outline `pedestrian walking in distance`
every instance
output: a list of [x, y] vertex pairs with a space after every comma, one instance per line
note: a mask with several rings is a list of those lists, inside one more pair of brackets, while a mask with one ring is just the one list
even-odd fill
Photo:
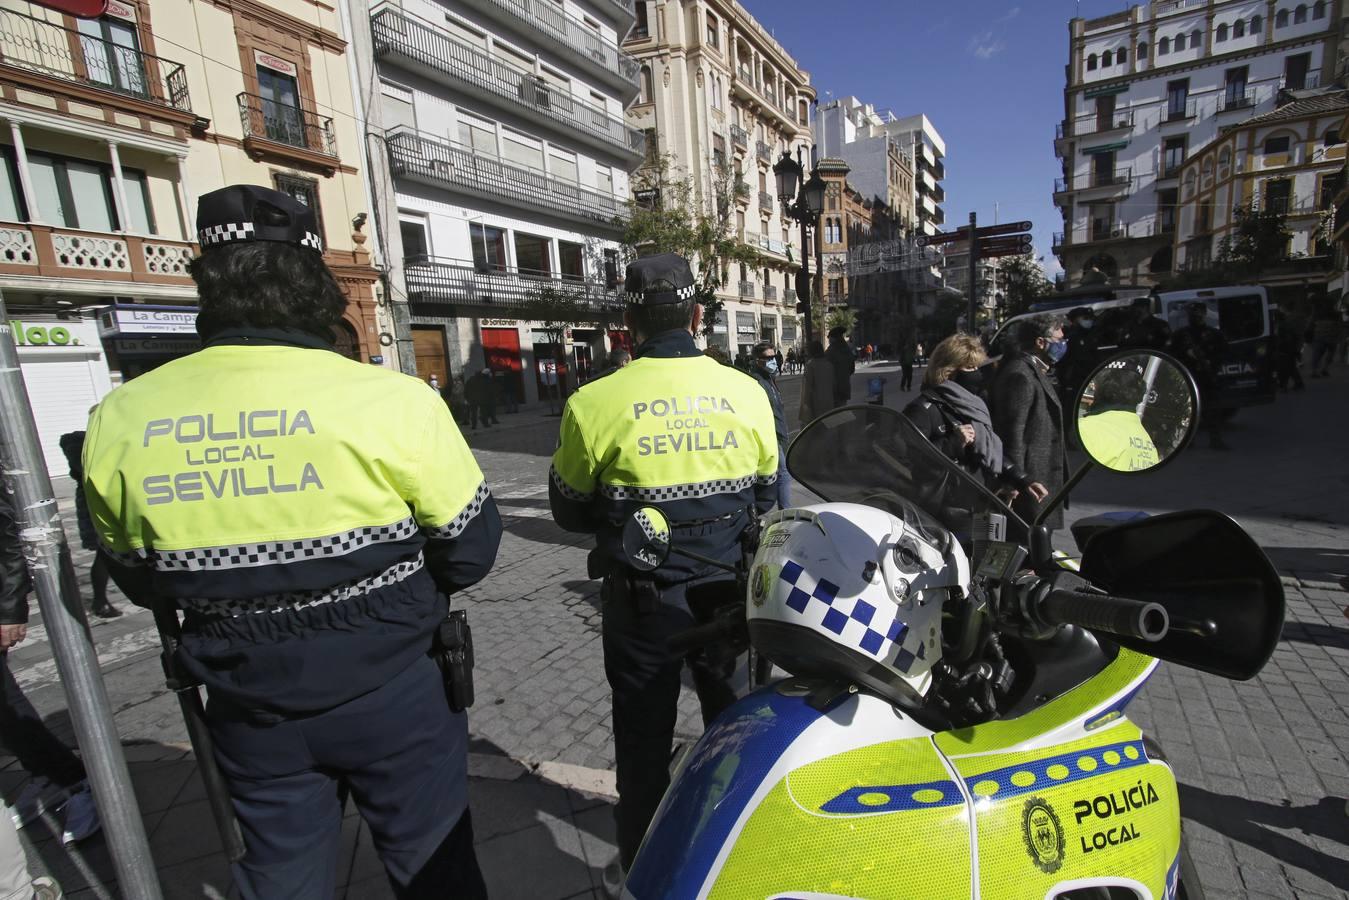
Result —
[[465, 389], [466, 397], [468, 401], [472, 429], [476, 430], [480, 419], [485, 428], [499, 423], [495, 414], [495, 388], [492, 381], [490, 368], [484, 367], [468, 379]]
[[833, 403], [835, 407], [846, 405], [851, 400], [851, 378], [856, 368], [856, 353], [846, 340], [846, 329], [840, 325], [829, 331], [830, 344], [827, 352], [827, 356], [833, 368]]
[[799, 421], [802, 427], [835, 407], [834, 376], [834, 369], [821, 342], [815, 339], [810, 346], [810, 358], [805, 367], [799, 407]]
[[281, 192], [244, 184], [204, 194], [196, 215], [201, 254], [188, 267], [200, 294], [197, 326], [204, 348], [125, 383], [106, 397], [91, 421], [84, 455], [86, 496], [113, 579], [134, 604], [166, 603], [185, 614], [175, 670], [208, 687], [206, 719], [247, 851], [232, 873], [244, 900], [332, 900], [344, 817], [339, 790], [348, 788], [398, 898], [482, 898], [487, 892], [475, 857], [467, 797], [467, 725], [458, 673], [446, 666], [443, 632], [454, 596], [488, 574], [503, 530], [495, 502], [444, 401], [421, 380], [346, 359], [334, 350], [333, 333], [348, 302], [324, 260], [314, 210]]
[[615, 813], [619, 854], [603, 871], [604, 890], [616, 897], [667, 786], [683, 665], [688, 665], [707, 725], [734, 700], [732, 655], [704, 648], [682, 659], [669, 653], [667, 637], [707, 620], [717, 608], [745, 603], [726, 572], [676, 554], [653, 572], [642, 573], [628, 567], [621, 543], [621, 525], [638, 505], [658, 506], [670, 524], [674, 546], [722, 563], [738, 563], [742, 554], [740, 536], [751, 520], [751, 510], [769, 511], [777, 498], [778, 444], [772, 408], [764, 391], [749, 375], [726, 368], [700, 351], [694, 340], [702, 320], [689, 262], [674, 253], [636, 259], [626, 271], [624, 323], [639, 344], [628, 367], [580, 387], [567, 401], [550, 473], [549, 498], [554, 519], [563, 529], [597, 535], [588, 574], [602, 578], [602, 635], [606, 675], [612, 691], [618, 800]]

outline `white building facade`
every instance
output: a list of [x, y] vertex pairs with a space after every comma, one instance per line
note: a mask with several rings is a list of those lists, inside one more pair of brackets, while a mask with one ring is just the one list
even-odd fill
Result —
[[[414, 356], [417, 374], [442, 383], [489, 368], [504, 402], [534, 403], [553, 393], [555, 365], [573, 385], [590, 377], [611, 345], [627, 341], [616, 329], [616, 292], [608, 273], [616, 273], [631, 172], [642, 159], [642, 136], [624, 121], [624, 109], [639, 93], [638, 64], [619, 46], [636, 19], [633, 0], [410, 0], [363, 9], [360, 0], [352, 5], [356, 22], [369, 21], [367, 72], [357, 71], [373, 135], [367, 148], [383, 182], [374, 185], [396, 295], [407, 304], [400, 351]], [[595, 320], [570, 324], [558, 348], [556, 331], [530, 320], [534, 302], [550, 290], [575, 295]]]
[[1275, 109], [1283, 92], [1313, 89], [1332, 78], [1340, 18], [1339, 0], [1308, 3], [1285, 0], [1166, 0], [1133, 7], [1119, 14], [1069, 22], [1071, 47], [1065, 95], [1065, 117], [1056, 130], [1055, 148], [1064, 165], [1053, 194], [1065, 226], [1053, 241], [1070, 285], [1080, 284], [1084, 273], [1094, 269], [1121, 283], [1155, 284], [1172, 272], [1181, 173], [1187, 159], [1214, 140], [1221, 130]]
[[740, 240], [760, 250], [760, 265], [734, 265], [723, 274], [719, 295], [724, 311], [707, 343], [734, 355], [763, 339], [788, 348], [803, 338], [796, 308], [795, 278], [801, 258], [800, 226], [782, 213], [772, 168], [784, 152], [809, 151], [811, 114], [815, 98], [808, 72], [735, 0], [637, 0], [637, 22], [624, 46], [640, 63], [641, 93], [628, 112], [628, 121], [645, 135], [651, 153], [663, 155], [670, 163], [672, 178], [692, 178], [695, 198], [710, 205], [715, 203], [716, 170], [723, 165], [749, 188], [735, 198], [732, 227]]

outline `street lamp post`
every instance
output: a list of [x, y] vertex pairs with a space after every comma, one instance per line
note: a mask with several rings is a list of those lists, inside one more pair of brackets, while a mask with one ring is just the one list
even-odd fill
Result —
[[773, 168], [776, 179], [778, 197], [782, 205], [784, 216], [800, 223], [801, 233], [802, 265], [797, 280], [797, 312], [805, 314], [804, 330], [807, 354], [813, 338], [812, 299], [808, 245], [810, 228], [814, 227], [817, 244], [819, 239], [819, 218], [824, 208], [825, 183], [819, 174], [815, 153], [812, 148], [812, 168], [809, 180], [803, 181], [805, 171], [799, 146], [794, 161], [786, 150]]

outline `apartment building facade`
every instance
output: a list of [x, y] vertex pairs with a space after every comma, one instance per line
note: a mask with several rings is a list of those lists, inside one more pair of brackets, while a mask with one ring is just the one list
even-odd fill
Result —
[[[400, 4], [354, 1], [351, 16], [367, 28], [353, 40], [369, 44], [369, 54], [358, 54], [358, 84], [372, 136], [366, 147], [394, 286], [403, 369], [443, 384], [488, 368], [505, 402], [533, 403], [556, 395], [558, 380], [572, 386], [589, 379], [613, 344], [628, 340], [617, 328], [618, 296], [605, 271], [618, 268], [618, 243], [628, 211], [629, 173], [642, 158], [641, 134], [624, 122], [624, 107], [638, 95], [638, 65], [619, 45], [635, 20], [634, 0], [409, 0]], [[572, 318], [560, 329], [538, 319], [540, 298], [563, 295], [574, 300]]]
[[186, 267], [195, 254], [195, 210], [199, 196], [230, 183], [254, 183], [279, 189], [316, 208], [328, 261], [350, 301], [337, 336], [339, 351], [361, 361], [386, 364], [391, 325], [380, 306], [378, 277], [357, 218], [369, 208], [359, 170], [360, 140], [346, 68], [347, 44], [337, 10], [295, 0], [112, 0], [99, 19], [77, 19], [20, 0], [7, 0], [0, 9], [0, 280], [15, 328], [21, 360], [48, 465], [56, 475], [66, 471], [56, 438], [84, 426], [89, 407], [117, 384], [196, 348], [195, 291]]
[[[820, 105], [816, 119], [816, 140], [823, 157], [845, 160], [850, 168], [849, 182], [868, 199], [878, 199], [889, 207], [907, 230], [917, 226], [918, 185], [913, 156], [901, 148], [900, 139], [890, 132], [890, 126], [899, 121], [891, 112], [879, 113], [871, 104], [864, 104], [855, 97], [845, 97]], [[912, 135], [908, 137], [911, 146]]]
[[674, 176], [691, 178], [696, 199], [714, 209], [719, 168], [736, 175], [749, 188], [734, 197], [733, 227], [740, 240], [761, 251], [758, 266], [734, 266], [724, 275], [718, 297], [724, 304], [722, 316], [708, 342], [734, 355], [761, 340], [792, 347], [802, 336], [796, 305], [795, 279], [802, 255], [799, 226], [783, 214], [772, 168], [784, 152], [805, 152], [808, 169], [812, 111], [816, 96], [808, 75], [776, 40], [735, 0], [637, 0], [637, 21], [624, 46], [640, 63], [642, 93], [628, 112], [629, 122], [643, 133], [652, 153], [668, 159]]
[[1286, 273], [1267, 273], [1277, 281], [1280, 274], [1298, 285], [1322, 287], [1329, 276], [1334, 200], [1343, 186], [1346, 143], [1339, 133], [1349, 107], [1349, 91], [1332, 88], [1307, 92], [1278, 108], [1227, 130], [1185, 164], [1180, 174], [1180, 202], [1174, 249], [1177, 270], [1208, 268], [1236, 227], [1238, 211], [1244, 208], [1283, 212], [1291, 236], [1288, 249], [1291, 263]]
[[1226, 129], [1273, 110], [1292, 93], [1333, 81], [1341, 17], [1340, 0], [1166, 0], [1156, 1], [1092, 20], [1072, 18], [1063, 121], [1056, 127], [1055, 147], [1063, 172], [1054, 185], [1054, 201], [1063, 214], [1063, 229], [1053, 240], [1070, 286], [1081, 283], [1084, 273], [1094, 270], [1122, 283], [1155, 284], [1169, 275], [1175, 264], [1174, 246], [1182, 176], [1186, 161]]

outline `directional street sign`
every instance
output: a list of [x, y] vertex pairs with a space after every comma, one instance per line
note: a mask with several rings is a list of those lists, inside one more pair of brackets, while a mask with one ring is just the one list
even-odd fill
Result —
[[981, 240], [978, 246], [978, 256], [983, 257], [992, 257], [1023, 254], [1031, 251], [1033, 244], [1031, 236], [1027, 234], [1001, 238]]
[[1014, 235], [1021, 232], [1027, 232], [1032, 229], [1033, 223], [1029, 221], [1010, 223], [981, 227], [976, 229], [976, 235], [981, 238], [1008, 235]]
[[967, 240], [967, 232], [963, 231], [940, 233], [933, 235], [920, 235], [915, 238], [915, 244], [920, 247], [950, 243]]

